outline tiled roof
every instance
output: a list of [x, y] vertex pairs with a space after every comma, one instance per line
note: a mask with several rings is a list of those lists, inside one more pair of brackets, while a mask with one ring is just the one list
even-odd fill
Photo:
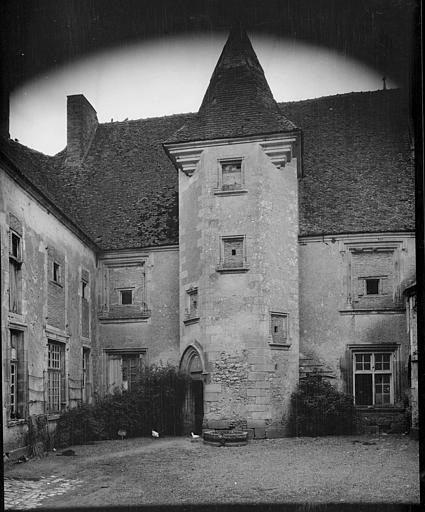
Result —
[[182, 126], [167, 142], [178, 142], [200, 140], [205, 140], [261, 134], [292, 131], [297, 128], [290, 120], [286, 118], [274, 99], [260, 64], [245, 31], [242, 27], [235, 26], [231, 31], [214, 71], [199, 111], [193, 118]]
[[312, 234], [414, 230], [414, 172], [409, 135], [409, 118], [406, 98], [399, 89], [373, 92], [345, 94], [304, 101], [283, 104], [286, 112], [301, 128], [303, 133], [303, 166], [304, 176], [300, 182], [300, 235]]
[[[399, 89], [364, 93], [353, 93], [303, 101], [281, 104], [282, 108], [303, 132], [303, 176], [300, 180], [300, 233], [304, 235], [409, 230], [414, 230], [414, 174], [409, 141], [408, 118], [405, 99]], [[182, 114], [171, 116], [124, 122], [100, 124], [84, 162], [78, 166], [65, 166], [65, 151], [51, 158], [10, 142], [7, 146], [15, 147], [11, 159], [26, 170], [26, 175], [73, 219], [102, 249], [112, 249], [154, 246], [178, 243], [177, 173], [161, 144], [182, 126], [191, 122], [197, 114]]]

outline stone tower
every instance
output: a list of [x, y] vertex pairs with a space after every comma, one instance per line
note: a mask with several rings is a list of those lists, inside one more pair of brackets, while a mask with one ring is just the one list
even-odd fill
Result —
[[194, 382], [192, 396], [188, 398], [187, 426], [214, 428], [242, 427], [252, 429], [255, 437], [284, 436], [289, 408], [289, 398], [298, 380], [299, 339], [298, 260], [298, 177], [300, 165], [300, 131], [283, 115], [273, 97], [260, 64], [245, 31], [240, 27], [233, 27], [214, 71], [200, 109], [164, 146], [179, 171], [180, 323], [181, 367], [190, 373]]

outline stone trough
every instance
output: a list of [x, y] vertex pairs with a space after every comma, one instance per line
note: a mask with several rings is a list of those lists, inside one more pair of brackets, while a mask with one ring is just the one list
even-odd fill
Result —
[[247, 445], [248, 441], [248, 432], [240, 430], [218, 430], [213, 429], [209, 430], [205, 430], [203, 433], [203, 442], [210, 445], [217, 446], [242, 446]]

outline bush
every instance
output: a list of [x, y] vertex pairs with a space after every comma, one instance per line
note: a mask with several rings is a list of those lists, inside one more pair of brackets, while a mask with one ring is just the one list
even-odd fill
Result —
[[143, 370], [136, 384], [132, 386], [131, 391], [117, 390], [112, 394], [98, 400], [92, 405], [83, 405], [69, 410], [62, 414], [58, 421], [56, 433], [56, 440], [58, 447], [86, 443], [91, 441], [117, 438], [119, 429], [125, 429], [128, 437], [150, 435], [153, 428], [162, 434], [177, 435], [182, 433], [183, 406], [189, 381], [189, 377], [171, 365], [161, 366], [154, 365]]
[[297, 390], [291, 395], [291, 411], [289, 425], [290, 434], [298, 436], [317, 436], [328, 435], [349, 434], [353, 433], [356, 423], [356, 413], [352, 396], [339, 392], [327, 381], [318, 375], [310, 375], [300, 381]]

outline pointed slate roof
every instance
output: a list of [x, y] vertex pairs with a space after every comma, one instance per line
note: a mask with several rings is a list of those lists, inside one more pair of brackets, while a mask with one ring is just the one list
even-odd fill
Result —
[[213, 73], [207, 90], [198, 113], [192, 121], [181, 128], [168, 142], [181, 142], [185, 141], [237, 137], [292, 131], [298, 128], [290, 120], [285, 117], [274, 99], [260, 64], [245, 30], [240, 25], [232, 27], [227, 41]]

